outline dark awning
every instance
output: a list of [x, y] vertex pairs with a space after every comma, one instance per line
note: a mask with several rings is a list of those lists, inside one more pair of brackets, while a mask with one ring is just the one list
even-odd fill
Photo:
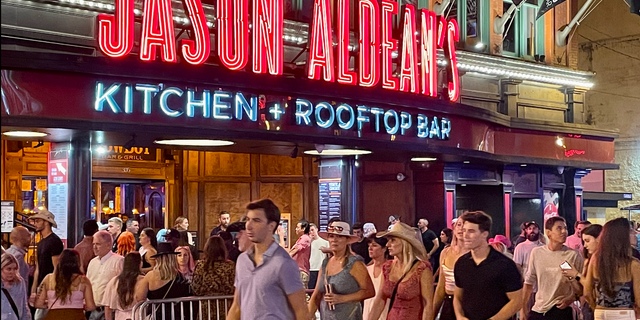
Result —
[[600, 192], [583, 192], [583, 207], [603, 207], [618, 208], [618, 201], [627, 201], [633, 199], [632, 194], [633, 193]]

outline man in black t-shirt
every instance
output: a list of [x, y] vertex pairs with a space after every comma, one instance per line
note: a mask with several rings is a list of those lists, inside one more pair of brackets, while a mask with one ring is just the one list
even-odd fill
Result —
[[52, 231], [52, 227], [57, 227], [54, 215], [46, 209], [38, 211], [36, 214], [30, 217], [36, 229], [36, 232], [39, 232], [41, 236], [40, 240], [37, 245], [36, 250], [37, 259], [33, 285], [31, 289], [31, 294], [30, 303], [33, 304], [38, 286], [41, 283], [45, 276], [53, 272], [55, 267], [58, 263], [58, 259], [64, 248], [64, 246], [60, 238]]
[[492, 221], [490, 216], [482, 211], [465, 213], [462, 218], [464, 222], [463, 228], [464, 238], [464, 246], [471, 251], [457, 259], [454, 269], [455, 287], [453, 304], [457, 319], [479, 320], [508, 319], [517, 313], [522, 308], [522, 278], [514, 262], [503, 254], [489, 246], [487, 240], [491, 227]]
[[352, 251], [363, 258], [365, 264], [368, 264], [371, 260], [368, 249], [368, 243], [364, 237], [363, 225], [360, 223], [355, 223], [353, 226], [353, 234], [359, 237], [359, 241], [351, 244]]
[[429, 223], [427, 219], [423, 218], [419, 220], [417, 225], [420, 230], [422, 237], [423, 244], [426, 250], [429, 259], [432, 266], [436, 263], [438, 263], [437, 261], [433, 261], [432, 257], [439, 248], [439, 241], [437, 235], [431, 230], [427, 228]]

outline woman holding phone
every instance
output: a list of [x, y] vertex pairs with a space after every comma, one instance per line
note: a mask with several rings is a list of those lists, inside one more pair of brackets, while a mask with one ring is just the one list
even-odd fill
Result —
[[626, 218], [617, 218], [606, 223], [603, 228], [598, 246], [588, 266], [584, 288], [585, 296], [590, 305], [595, 306], [594, 315], [595, 320], [636, 320], [640, 310], [640, 262], [631, 256], [631, 245], [629, 240], [630, 224]]

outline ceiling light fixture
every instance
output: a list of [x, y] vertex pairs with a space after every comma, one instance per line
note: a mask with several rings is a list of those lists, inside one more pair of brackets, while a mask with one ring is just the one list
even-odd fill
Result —
[[348, 149], [326, 149], [321, 152], [319, 152], [316, 150], [310, 150], [304, 151], [304, 154], [318, 156], [345, 156], [360, 155], [364, 155], [371, 154], [372, 152], [368, 150]]
[[3, 135], [11, 137], [15, 137], [32, 138], [44, 137], [48, 135], [47, 133], [32, 131], [8, 131], [3, 133]]
[[468, 164], [471, 162], [469, 161], [463, 161], [464, 164]]
[[410, 159], [412, 160], [411, 161], [415, 162], [419, 162], [436, 161], [437, 159], [438, 158], [428, 157], [414, 157]]
[[229, 146], [235, 144], [234, 142], [230, 141], [223, 140], [201, 139], [169, 139], [167, 140], [155, 140], [154, 143], [162, 145], [181, 146], [204, 147], [210, 147]]

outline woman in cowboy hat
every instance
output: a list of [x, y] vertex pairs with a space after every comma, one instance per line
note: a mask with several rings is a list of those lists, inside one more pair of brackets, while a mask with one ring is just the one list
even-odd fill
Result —
[[[192, 295], [188, 281], [182, 275], [179, 271], [176, 256], [179, 252], [175, 252], [171, 243], [167, 242], [162, 242], [158, 244], [157, 253], [150, 258], [156, 258], [156, 264], [153, 270], [147, 273], [144, 278], [136, 288], [136, 292], [135, 297], [138, 302], [146, 299], [153, 300], [186, 297]], [[164, 312], [167, 318], [171, 318], [171, 304], [164, 304]], [[162, 319], [163, 311], [156, 308], [155, 315], [151, 314], [153, 319]], [[180, 312], [180, 306], [176, 306], [175, 309], [176, 314], [174, 319], [180, 319], [185, 318]], [[188, 305], [185, 305], [185, 315], [192, 313], [187, 309]], [[187, 315], [186, 320], [191, 318]]]
[[313, 315], [319, 307], [322, 320], [362, 320], [362, 301], [375, 296], [375, 291], [367, 270], [363, 262], [351, 252], [350, 245], [360, 239], [356, 236], [350, 234], [350, 224], [342, 221], [335, 221], [327, 228], [327, 232], [319, 232], [319, 236], [328, 241], [333, 256], [324, 260], [319, 274], [317, 284], [309, 303], [309, 312]]
[[385, 307], [386, 300], [390, 299], [387, 320], [415, 319], [430, 320], [434, 319], [433, 306], [433, 278], [431, 269], [424, 246], [420, 240], [418, 230], [398, 221], [389, 231], [377, 233], [377, 237], [388, 237], [387, 247], [390, 255], [394, 256], [394, 260], [386, 262], [383, 266], [383, 276], [379, 291], [376, 296], [368, 320], [377, 320]]
[[453, 232], [451, 245], [443, 250], [440, 256], [439, 280], [434, 295], [434, 315], [441, 311], [439, 320], [455, 320], [456, 318], [453, 307], [453, 296], [455, 287], [454, 272], [454, 266], [459, 257], [469, 252], [464, 248], [463, 237], [463, 229], [462, 227], [464, 223], [463, 219], [459, 218], [453, 220]]

